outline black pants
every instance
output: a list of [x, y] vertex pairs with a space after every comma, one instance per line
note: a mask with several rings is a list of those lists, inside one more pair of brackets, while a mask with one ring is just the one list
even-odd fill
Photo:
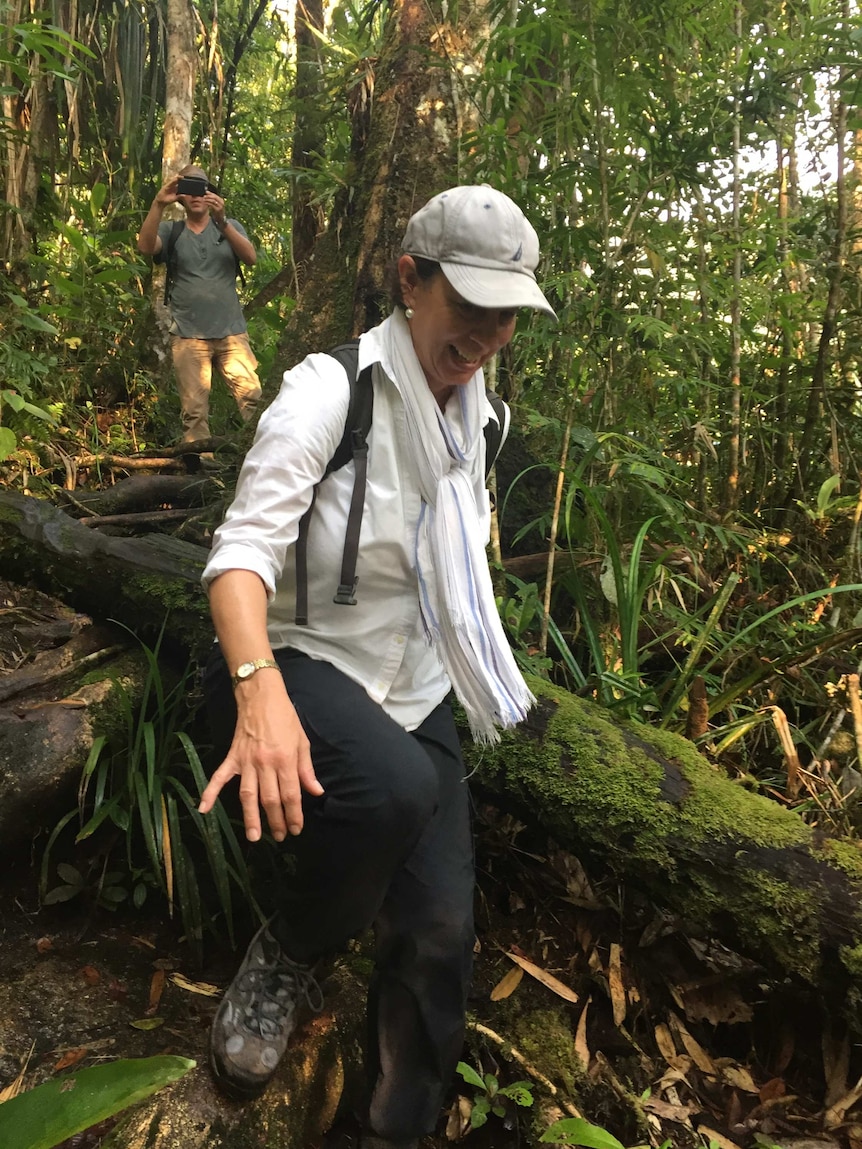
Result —
[[[396, 1140], [420, 1137], [433, 1129], [462, 1047], [465, 1005], [472, 967], [474, 873], [468, 790], [450, 706], [443, 702], [416, 731], [408, 733], [371, 701], [363, 689], [332, 666], [285, 649], [275, 653], [290, 696], [309, 739], [315, 771], [326, 792], [320, 798], [304, 795], [304, 830], [287, 844], [296, 858], [296, 873], [280, 896], [279, 912], [272, 928], [290, 957], [308, 962], [341, 948], [349, 938], [373, 925], [376, 939], [375, 967], [368, 998], [369, 1124], [378, 1135]], [[206, 671], [206, 692], [217, 752], [225, 752], [234, 732], [235, 706], [227, 668], [218, 653]]]

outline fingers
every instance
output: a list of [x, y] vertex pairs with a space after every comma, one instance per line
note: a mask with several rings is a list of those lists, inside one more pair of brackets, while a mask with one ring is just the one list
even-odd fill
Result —
[[297, 772], [301, 789], [314, 796], [321, 796], [324, 792], [324, 788], [317, 778], [314, 769], [310, 751], [306, 744], [304, 753], [300, 755]]
[[208, 784], [202, 793], [198, 809], [202, 813], [208, 813], [213, 807], [221, 791], [226, 783], [239, 772], [233, 765], [227, 757], [210, 779]]
[[268, 755], [261, 756], [247, 755], [242, 745], [233, 747], [204, 790], [198, 808], [204, 814], [211, 810], [225, 784], [238, 774], [241, 778], [239, 793], [247, 839], [252, 842], [260, 841], [262, 834], [261, 809], [265, 815], [270, 832], [276, 841], [283, 842], [288, 834], [298, 835], [303, 827], [302, 792], [320, 797], [324, 791], [315, 774], [307, 739], [302, 733], [296, 745], [288, 752], [276, 756]]

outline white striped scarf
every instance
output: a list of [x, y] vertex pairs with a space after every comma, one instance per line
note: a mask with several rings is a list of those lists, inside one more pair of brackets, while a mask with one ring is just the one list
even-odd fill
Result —
[[387, 323], [389, 350], [397, 386], [404, 402], [411, 464], [415, 467], [423, 502], [416, 534], [416, 565], [423, 622], [430, 640], [435, 644], [453, 688], [465, 710], [475, 742], [499, 742], [498, 727], [507, 728], [522, 720], [535, 701], [517, 666], [500, 621], [484, 547], [479, 508], [488, 499], [484, 484], [482, 417], [484, 409], [484, 378], [481, 370], [456, 391], [461, 405], [450, 404], [446, 417], [433, 397], [413, 347], [408, 323], [399, 309]]

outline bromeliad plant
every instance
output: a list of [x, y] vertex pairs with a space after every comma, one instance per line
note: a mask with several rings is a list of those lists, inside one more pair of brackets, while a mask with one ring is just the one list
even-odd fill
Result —
[[[124, 717], [124, 737], [110, 744], [104, 735], [96, 738], [80, 778], [78, 807], [63, 817], [50, 836], [42, 862], [41, 893], [44, 902], [65, 900], [62, 888], [47, 890], [51, 851], [64, 828], [77, 816], [80, 824], [75, 843], [83, 843], [110, 825], [125, 846], [124, 861], [135, 907], [142, 906], [151, 887], [159, 889], [167, 901], [171, 915], [177, 906], [189, 944], [199, 954], [205, 927], [213, 927], [213, 919], [201, 889], [204, 876], [211, 882], [223, 924], [233, 945], [234, 908], [232, 891], [239, 890], [248, 904], [261, 916], [252, 892], [243, 852], [231, 821], [220, 804], [206, 819], [196, 809], [207, 781], [197, 750], [182, 726], [189, 718], [187, 696], [192, 667], [188, 667], [172, 687], [167, 686], [158, 663], [162, 634], [153, 648], [140, 641], [147, 669], [139, 702], [135, 702], [127, 684], [117, 679], [114, 692]], [[77, 892], [72, 866], [61, 871], [70, 898]], [[111, 900], [116, 905], [119, 874], [111, 873]], [[104, 904], [104, 880], [98, 884], [99, 901]]]

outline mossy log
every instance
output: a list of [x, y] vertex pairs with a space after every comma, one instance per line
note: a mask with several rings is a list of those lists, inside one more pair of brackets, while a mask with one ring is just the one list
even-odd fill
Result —
[[[670, 733], [621, 721], [591, 701], [535, 681], [539, 703], [524, 724], [495, 747], [466, 748], [482, 784], [522, 809], [567, 849], [589, 858], [676, 915], [689, 927], [739, 949], [771, 969], [803, 979], [833, 998], [837, 994], [855, 1001], [862, 979], [861, 901], [862, 859], [856, 843], [822, 838], [793, 813], [730, 780], [698, 753], [691, 743]], [[211, 638], [206, 602], [198, 581], [206, 550], [162, 537], [116, 539], [93, 533], [45, 502], [7, 492], [0, 494], [0, 553], [5, 571], [27, 583], [35, 580], [76, 607], [102, 618], [116, 618], [137, 630], [159, 627], [169, 612], [169, 634], [189, 651], [201, 651]]]
[[120, 621], [150, 642], [167, 621], [167, 636], [177, 645], [194, 652], [204, 648], [212, 639], [206, 598], [198, 582], [208, 553], [204, 548], [162, 535], [149, 535], [139, 538], [115, 538], [87, 528], [47, 501], [8, 491], [0, 491], [0, 561], [5, 577], [53, 595], [96, 618]]
[[862, 851], [855, 841], [825, 839], [791, 811], [735, 782], [707, 761], [688, 740], [671, 733], [615, 719], [606, 710], [539, 680], [530, 680], [539, 702], [526, 721], [494, 747], [466, 747], [469, 761], [482, 785], [538, 822], [561, 846], [648, 896], [654, 904], [676, 914], [689, 932], [717, 939], [761, 963], [768, 971], [810, 983], [832, 1004], [844, 1008], [852, 1020], [862, 987]]

